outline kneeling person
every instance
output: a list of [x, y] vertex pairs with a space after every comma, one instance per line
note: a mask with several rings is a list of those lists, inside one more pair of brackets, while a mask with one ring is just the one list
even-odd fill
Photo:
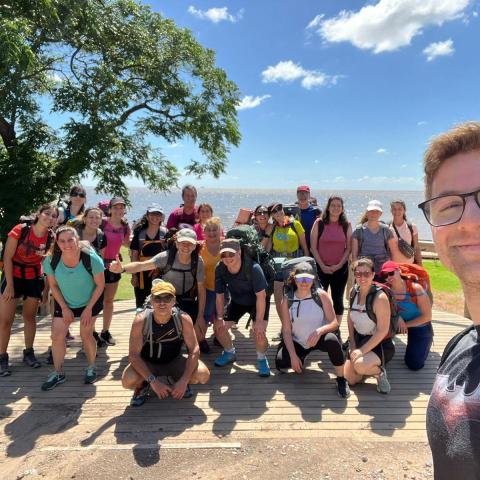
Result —
[[[188, 384], [204, 384], [208, 381], [210, 374], [209, 370], [199, 359], [200, 352], [191, 317], [174, 306], [176, 293], [175, 288], [170, 282], [158, 281], [153, 284], [151, 291], [151, 300], [152, 308], [148, 308], [137, 314], [132, 326], [130, 335], [129, 358], [130, 363], [123, 372], [122, 381], [123, 388], [135, 390], [131, 402], [131, 406], [139, 406], [143, 404], [150, 388], [161, 399], [171, 396], [178, 400], [192, 395]], [[173, 385], [168, 385], [159, 381], [158, 376], [171, 377], [174, 381]], [[188, 352], [187, 358], [181, 354], [181, 348], [185, 342]]]
[[[254, 320], [254, 329], [257, 355], [257, 366], [259, 375], [263, 377], [270, 377], [270, 370], [266, 356], [268, 345], [266, 334], [268, 315], [266, 307], [266, 293], [267, 283], [260, 265], [249, 258], [242, 258], [240, 242], [234, 239], [227, 239], [222, 241], [220, 248], [221, 262], [217, 265], [215, 273], [216, 309], [219, 315], [214, 324], [215, 335], [224, 349], [222, 355], [215, 360], [215, 366], [224, 366], [235, 361], [236, 354], [229, 331], [240, 319], [245, 313], [249, 313]], [[230, 301], [228, 305], [225, 320], [221, 314], [224, 310], [224, 298], [227, 288], [230, 294]]]

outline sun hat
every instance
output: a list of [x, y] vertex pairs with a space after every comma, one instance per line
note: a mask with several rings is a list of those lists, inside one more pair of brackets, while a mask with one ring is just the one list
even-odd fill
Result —
[[164, 212], [162, 208], [156, 203], [151, 203], [147, 208], [147, 213], [159, 213], [164, 214]]
[[381, 202], [377, 200], [370, 200], [367, 205], [366, 211], [379, 211], [383, 213], [383, 207]]
[[197, 244], [197, 236], [194, 230], [193, 230], [189, 228], [184, 228], [180, 230], [179, 230], [176, 237], [176, 241], [179, 242], [189, 242], [193, 244]]
[[161, 280], [154, 283], [153, 284], [151, 290], [151, 294], [154, 296], [165, 294], [169, 294], [173, 296], [176, 296], [176, 291], [174, 285], [169, 282], [168, 282]]

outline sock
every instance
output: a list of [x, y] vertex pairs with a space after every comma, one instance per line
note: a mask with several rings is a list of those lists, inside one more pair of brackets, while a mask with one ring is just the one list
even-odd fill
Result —
[[264, 352], [258, 352], [257, 350], [256, 355], [257, 353], [257, 360], [261, 360], [266, 359], [266, 353]]

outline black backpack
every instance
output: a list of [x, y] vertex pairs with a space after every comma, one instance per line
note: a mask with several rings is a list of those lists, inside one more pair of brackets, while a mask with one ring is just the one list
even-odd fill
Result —
[[[82, 248], [80, 252], [80, 259], [84, 267], [93, 278], [93, 273], [91, 261], [90, 250], [86, 248]], [[61, 257], [61, 251], [57, 250], [53, 254], [50, 262], [51, 267], [54, 273], [60, 261]]]
[[[378, 293], [383, 292], [385, 293], [389, 301], [390, 307], [390, 322], [388, 338], [392, 338], [396, 335], [398, 328], [399, 313], [394, 296], [390, 288], [386, 285], [375, 282], [373, 282], [367, 295], [365, 305], [366, 312], [368, 316], [373, 322], [377, 323], [377, 318], [373, 308], [374, 301]], [[359, 287], [357, 283], [351, 290], [349, 298], [349, 308], [351, 312], [354, 301], [359, 292]]]

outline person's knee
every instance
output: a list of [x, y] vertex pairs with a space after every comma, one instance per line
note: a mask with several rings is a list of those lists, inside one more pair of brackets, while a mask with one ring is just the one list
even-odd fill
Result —
[[406, 365], [410, 370], [415, 371], [419, 370], [423, 368], [425, 364], [425, 362], [420, 359], [405, 357], [405, 363]]
[[81, 327], [80, 330], [80, 336], [83, 342], [93, 341], [94, 340], [93, 335], [93, 328], [85, 328]]
[[210, 378], [210, 372], [208, 368], [204, 365], [203, 366], [199, 366], [199, 367], [194, 375], [193, 381], [190, 383], [204, 384], [208, 383], [208, 382]]
[[364, 358], [360, 358], [356, 360], [358, 361], [352, 362], [352, 366], [355, 372], [360, 375], [369, 375], [374, 367], [375, 366], [368, 362], [366, 362], [362, 359]]
[[124, 371], [122, 375], [121, 381], [123, 389], [135, 389], [141, 379], [139, 375], [136, 372], [130, 364]]
[[65, 341], [65, 329], [60, 327], [56, 327], [58, 328], [53, 328], [51, 334], [51, 339], [53, 343]]

